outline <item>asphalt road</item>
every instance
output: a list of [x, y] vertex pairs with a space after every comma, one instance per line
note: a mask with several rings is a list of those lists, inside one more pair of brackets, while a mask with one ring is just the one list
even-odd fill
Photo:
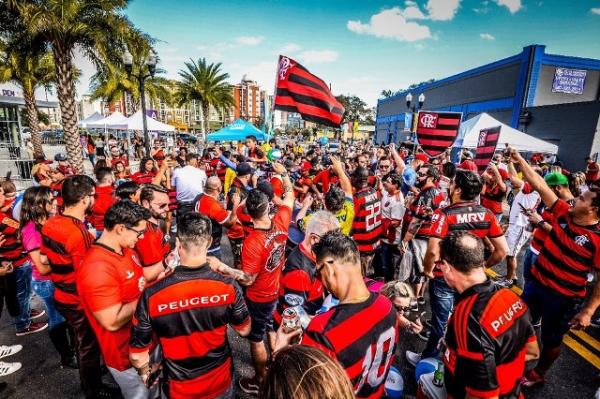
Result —
[[[21, 344], [25, 347], [21, 352], [9, 358], [1, 359], [5, 361], [18, 361], [23, 363], [22, 369], [11, 375], [0, 379], [8, 383], [8, 387], [0, 393], [0, 398], [22, 399], [39, 398], [55, 398], [74, 399], [83, 397], [79, 391], [78, 374], [76, 370], [63, 369], [59, 368], [59, 358], [51, 344], [46, 332], [16, 338], [11, 320], [4, 311], [0, 323], [0, 344]], [[527, 398], [553, 399], [566, 398], [592, 398], [596, 390], [600, 385], [600, 330], [589, 328], [584, 335], [570, 335], [569, 346], [563, 344], [563, 353], [549, 373], [546, 384], [540, 388], [525, 392]], [[233, 352], [236, 378], [253, 375], [248, 342], [230, 331], [229, 337]], [[405, 382], [405, 393], [407, 398], [415, 394], [414, 370], [406, 366], [403, 354], [403, 349], [422, 350], [425, 343], [413, 336], [402, 335], [397, 360], [402, 369]], [[503, 275], [503, 267], [498, 266], [497, 272]], [[228, 248], [225, 238], [222, 246]], [[239, 398], [249, 398], [240, 393]], [[41, 306], [37, 300], [33, 302]]]

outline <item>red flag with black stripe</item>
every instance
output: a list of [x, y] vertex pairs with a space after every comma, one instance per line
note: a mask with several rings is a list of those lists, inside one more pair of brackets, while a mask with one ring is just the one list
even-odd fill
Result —
[[304, 120], [310, 121], [333, 127], [340, 127], [345, 110], [341, 103], [337, 100], [323, 81], [294, 60], [285, 56], [280, 56], [276, 80], [274, 108], [279, 110], [299, 113]]
[[425, 153], [432, 157], [442, 154], [445, 150], [453, 145], [457, 137], [462, 115], [460, 112], [439, 112], [419, 111], [417, 118], [416, 136], [419, 144]]
[[480, 131], [474, 162], [477, 166], [480, 175], [484, 173], [494, 155], [499, 138], [501, 129], [501, 126], [484, 129]]

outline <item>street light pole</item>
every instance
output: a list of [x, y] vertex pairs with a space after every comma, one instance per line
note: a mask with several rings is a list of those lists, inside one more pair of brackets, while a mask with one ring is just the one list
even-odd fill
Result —
[[[127, 50], [123, 56], [123, 60], [126, 70], [130, 76], [135, 77], [138, 82], [140, 92], [140, 96], [142, 115], [143, 132], [144, 140], [144, 145], [147, 157], [150, 157], [151, 145], [147, 125], [146, 105], [145, 98], [145, 80], [154, 76], [156, 69], [156, 57], [152, 54], [149, 55], [141, 66], [137, 74], [133, 73], [133, 57]], [[147, 67], [148, 73], [145, 74], [144, 67]]]
[[[408, 93], [405, 98], [407, 107], [411, 112], [413, 116], [413, 126], [414, 124], [414, 120], [418, 115], [418, 111], [423, 107], [425, 100], [425, 96], [422, 92], [418, 98], [418, 106], [412, 103], [412, 101], [413, 97], [411, 93]], [[414, 142], [414, 136], [413, 136], [415, 132], [412, 125], [410, 129], [410, 130], [411, 134], [411, 138], [412, 138]]]

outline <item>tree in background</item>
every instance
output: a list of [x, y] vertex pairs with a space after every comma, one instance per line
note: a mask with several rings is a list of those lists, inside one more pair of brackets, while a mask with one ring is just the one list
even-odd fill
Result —
[[132, 25], [124, 14], [129, 0], [99, 0], [95, 1], [81, 0], [6, 0], [9, 7], [17, 11], [23, 24], [32, 37], [41, 37], [50, 45], [54, 60], [57, 92], [60, 108], [67, 154], [72, 165], [78, 173], [83, 173], [83, 157], [79, 137], [75, 96], [76, 94], [73, 62], [75, 49], [81, 52], [100, 68], [107, 59], [118, 60], [119, 54], [124, 48], [123, 40], [127, 33], [132, 29]]
[[[34, 156], [43, 156], [42, 138], [40, 133], [38, 112], [36, 104], [35, 91], [38, 87], [44, 86], [48, 88], [54, 80], [55, 69], [52, 54], [44, 41], [29, 35], [25, 27], [21, 24], [16, 15], [12, 14], [13, 18], [11, 22], [0, 21], [4, 27], [0, 40], [0, 83], [11, 82], [21, 87], [25, 104], [26, 116], [26, 124], [30, 128], [33, 147]], [[5, 9], [0, 15], [10, 16], [12, 11]]]
[[[102, 99], [108, 102], [118, 101], [127, 94], [131, 95], [132, 103], [132, 113], [136, 112], [141, 106], [140, 88], [136, 76], [145, 73], [147, 56], [156, 53], [153, 47], [154, 39], [148, 35], [136, 29], [131, 29], [124, 37], [126, 49], [132, 56], [132, 72], [128, 73], [122, 61], [122, 56], [117, 60], [108, 59], [90, 79], [91, 100]], [[145, 80], [145, 94], [152, 104], [152, 109], [159, 99], [170, 104], [172, 100], [171, 85], [168, 79], [156, 75], [165, 74], [163, 69], [157, 68], [155, 75]]]
[[180, 80], [176, 96], [178, 105], [190, 104], [194, 100], [200, 103], [203, 114], [203, 118], [204, 122], [202, 128], [204, 134], [209, 132], [210, 107], [217, 109], [230, 109], [234, 104], [231, 87], [227, 80], [230, 75], [221, 70], [222, 63], [208, 63], [205, 58], [201, 58], [197, 61], [191, 60], [185, 63], [185, 69], [179, 71]]

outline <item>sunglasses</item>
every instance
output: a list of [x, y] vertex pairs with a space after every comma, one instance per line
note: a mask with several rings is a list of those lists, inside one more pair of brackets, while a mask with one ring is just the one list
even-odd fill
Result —
[[409, 306], [395, 306], [396, 310], [399, 312], [407, 313], [411, 311], [411, 307]]
[[140, 231], [133, 228], [125, 225], [125, 228], [136, 233], [138, 239], [142, 237], [145, 233], [146, 230], [142, 230]]
[[386, 169], [390, 167], [392, 165], [378, 165], [379, 170], [380, 169], [384, 169], [384, 168]]

